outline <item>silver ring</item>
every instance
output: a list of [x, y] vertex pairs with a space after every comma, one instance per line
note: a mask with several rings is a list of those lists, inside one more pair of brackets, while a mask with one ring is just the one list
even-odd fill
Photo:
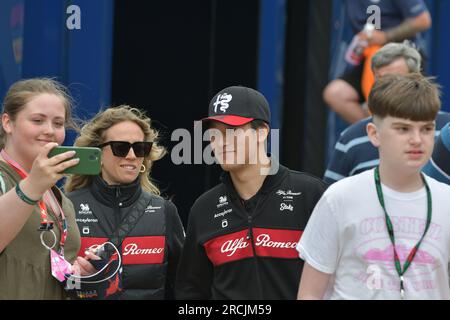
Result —
[[52, 246], [50, 247], [46, 245], [44, 241], [43, 236], [45, 232], [46, 231], [41, 232], [40, 235], [41, 244], [46, 248], [49, 250], [51, 250], [55, 247], [57, 240], [56, 235], [53, 230], [48, 231], [52, 233], [54, 238], [54, 242]]

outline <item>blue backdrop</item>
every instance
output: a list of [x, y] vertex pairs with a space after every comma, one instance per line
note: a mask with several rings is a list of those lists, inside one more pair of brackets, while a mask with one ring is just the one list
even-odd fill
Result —
[[[442, 87], [443, 93], [443, 99], [442, 110], [450, 112], [450, 102], [449, 98], [450, 90], [450, 62], [448, 58], [448, 53], [450, 49], [450, 43], [447, 32], [450, 28], [450, 19], [446, 18], [450, 15], [450, 0], [426, 0], [427, 5], [433, 20], [433, 28], [424, 34], [427, 48], [428, 60], [427, 71], [428, 75], [436, 76], [439, 83]], [[348, 44], [351, 40], [352, 34], [345, 10], [344, 0], [333, 0], [333, 11], [332, 36], [331, 57], [330, 80], [335, 78], [341, 74], [348, 66], [344, 61], [343, 57]], [[349, 126], [334, 113], [330, 111], [328, 119], [328, 137], [326, 147], [327, 161], [340, 132]]]
[[[111, 72], [114, 5], [114, 0], [1, 0], [0, 5], [0, 99], [2, 100], [7, 89], [12, 83], [22, 78], [41, 76], [55, 77], [69, 87], [77, 103], [75, 114], [82, 118], [90, 117], [101, 108], [109, 105], [111, 93]], [[274, 128], [281, 128], [282, 110], [285, 31], [287, 0], [260, 0], [260, 31], [259, 44], [258, 87], [265, 95], [270, 102]], [[430, 75], [435, 75], [443, 88], [443, 110], [450, 111], [450, 61], [447, 57], [450, 50], [450, 44], [446, 30], [450, 30], [450, 0], [426, 0], [433, 18], [433, 29], [426, 34], [429, 58], [428, 71]], [[346, 67], [341, 61], [351, 34], [345, 14], [343, 0], [332, 0], [334, 11], [332, 26], [332, 35], [330, 79], [341, 73]], [[333, 147], [337, 136], [347, 126], [330, 111], [328, 122], [328, 135], [327, 152]], [[81, 30], [69, 30], [66, 26], [66, 21], [71, 15], [65, 12], [70, 5], [78, 5], [81, 11]], [[73, 134], [69, 134], [65, 144], [70, 144], [73, 139]]]
[[[1, 0], [0, 5], [0, 96], [2, 100], [9, 85], [22, 78], [39, 77], [54, 77], [68, 86], [76, 101], [75, 112], [80, 118], [85, 118], [94, 114], [103, 106], [107, 106], [110, 102], [113, 19], [114, 0], [98, 0], [94, 1], [82, 0], [73, 1], [57, 0]], [[81, 18], [81, 29], [69, 30], [65, 23], [72, 14], [66, 12], [69, 5], [76, 5], [80, 8]], [[65, 144], [73, 144], [74, 133], [68, 133]]]

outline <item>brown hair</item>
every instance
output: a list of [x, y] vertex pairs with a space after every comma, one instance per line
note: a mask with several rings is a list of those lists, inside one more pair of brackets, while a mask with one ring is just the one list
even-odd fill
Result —
[[[145, 172], [140, 174], [140, 182], [143, 189], [148, 192], [159, 195], [160, 193], [159, 189], [150, 179], [149, 175], [153, 162], [158, 160], [166, 154], [166, 149], [157, 144], [158, 132], [151, 127], [151, 119], [144, 114], [141, 110], [126, 105], [110, 108], [99, 112], [93, 119], [83, 126], [80, 135], [75, 141], [74, 145], [82, 147], [96, 146], [104, 143], [104, 132], [116, 124], [126, 121], [131, 121], [137, 124], [143, 131], [145, 141], [153, 141], [153, 145], [149, 156], [145, 157], [143, 163], [146, 168]], [[92, 176], [72, 175], [67, 179], [65, 186], [65, 191], [70, 192], [76, 189], [82, 188], [92, 183]]]
[[390, 74], [379, 78], [375, 83], [370, 93], [368, 103], [369, 109], [373, 116], [376, 116], [382, 119], [389, 116], [417, 121], [434, 121], [441, 106], [440, 93], [440, 87], [430, 78], [425, 77], [418, 73], [413, 73], [406, 75], [396, 75]]
[[[21, 80], [12, 85], [7, 92], [3, 102], [2, 109], [2, 114], [8, 114], [11, 120], [15, 121], [19, 112], [22, 111], [27, 103], [40, 94], [52, 94], [58, 96], [62, 101], [65, 108], [65, 128], [70, 129], [79, 130], [79, 128], [72, 116], [72, 107], [73, 101], [66, 87], [53, 79], [47, 78], [35, 78], [31, 79]], [[0, 124], [0, 148], [4, 147], [6, 140], [6, 134]]]

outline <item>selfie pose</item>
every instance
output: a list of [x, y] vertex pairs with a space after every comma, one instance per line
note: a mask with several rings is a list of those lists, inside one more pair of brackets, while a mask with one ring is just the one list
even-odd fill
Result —
[[[116, 268], [117, 262], [100, 274], [97, 281], [109, 280], [91, 284], [81, 283], [81, 288], [75, 290], [77, 298], [110, 299], [157, 299], [172, 298], [176, 269], [184, 238], [184, 231], [175, 204], [162, 198], [158, 187], [150, 180], [149, 175], [153, 162], [161, 158], [165, 153], [165, 149], [157, 144], [157, 133], [151, 126], [151, 120], [137, 109], [126, 106], [121, 106], [101, 112], [82, 128], [80, 136], [75, 140], [75, 147], [97, 147], [102, 149], [101, 174], [96, 176], [74, 175], [68, 179], [65, 188], [75, 207], [77, 220], [82, 238], [82, 248], [76, 262], [84, 273], [93, 273], [102, 268], [109, 262], [120, 260], [123, 267], [123, 273]], [[117, 248], [118, 252], [109, 245], [101, 246], [106, 242], [110, 242]], [[99, 247], [107, 254], [98, 256]]]
[[[3, 102], [2, 122], [0, 136], [0, 299], [64, 299], [66, 295], [62, 284], [65, 280], [64, 272], [71, 273], [70, 264], [74, 261], [80, 245], [80, 236], [76, 223], [72, 204], [54, 184], [63, 177], [62, 171], [79, 163], [73, 152], [68, 152], [49, 158], [48, 154], [50, 150], [64, 141], [66, 127], [76, 127], [71, 117], [71, 107], [70, 98], [62, 85], [51, 79], [30, 79], [17, 82], [10, 87]], [[84, 274], [80, 269], [77, 273]]]

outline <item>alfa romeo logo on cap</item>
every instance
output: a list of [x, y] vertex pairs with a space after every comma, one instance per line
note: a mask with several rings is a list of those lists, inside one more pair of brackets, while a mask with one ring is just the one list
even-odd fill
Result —
[[230, 94], [224, 93], [218, 95], [217, 98], [216, 102], [214, 102], [214, 112], [217, 113], [217, 108], [219, 104], [220, 106], [220, 112], [221, 110], [224, 114], [229, 107], [229, 104], [228, 104], [232, 99], [232, 95]]

